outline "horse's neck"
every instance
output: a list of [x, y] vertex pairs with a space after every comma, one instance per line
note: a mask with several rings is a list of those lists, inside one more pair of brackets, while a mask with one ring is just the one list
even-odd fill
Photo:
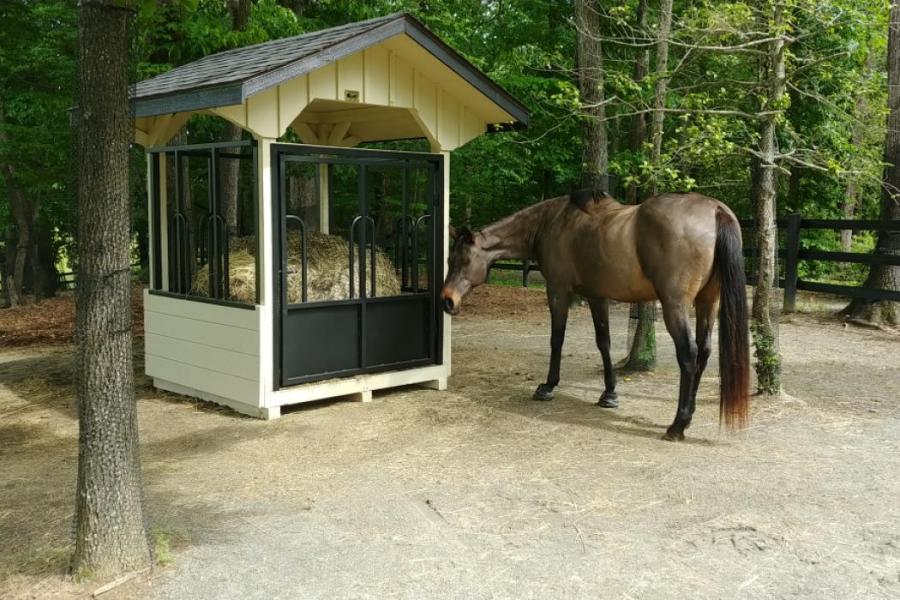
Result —
[[491, 262], [501, 259], [517, 259], [524, 260], [534, 258], [536, 244], [542, 224], [548, 211], [552, 208], [550, 200], [530, 206], [484, 228], [481, 232], [483, 247], [490, 255]]

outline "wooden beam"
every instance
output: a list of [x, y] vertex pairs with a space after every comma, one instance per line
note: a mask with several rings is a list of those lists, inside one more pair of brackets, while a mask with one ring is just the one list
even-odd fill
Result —
[[316, 145], [320, 143], [317, 135], [310, 126], [309, 124], [296, 120], [291, 127], [301, 139], [302, 143]]
[[320, 113], [316, 112], [304, 112], [298, 118], [301, 122], [317, 124], [334, 124], [347, 121], [352, 122], [363, 122], [384, 120], [390, 116], [390, 114], [405, 109], [394, 107], [368, 107], [366, 108], [360, 108]]
[[344, 121], [336, 124], [329, 134], [327, 143], [330, 145], [334, 145], [339, 146], [349, 130], [351, 125], [350, 121]]

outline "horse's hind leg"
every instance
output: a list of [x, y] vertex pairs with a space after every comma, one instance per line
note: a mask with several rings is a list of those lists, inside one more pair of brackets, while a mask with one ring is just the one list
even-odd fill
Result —
[[615, 390], [616, 384], [616, 375], [611, 360], [610, 351], [609, 306], [608, 299], [589, 299], [588, 302], [591, 310], [595, 333], [596, 343], [601, 355], [603, 364], [604, 384], [605, 388], [597, 404], [605, 408], [618, 408], [617, 394]]
[[694, 391], [694, 381], [697, 368], [698, 349], [690, 329], [685, 305], [681, 303], [668, 303], [663, 300], [663, 313], [666, 326], [675, 344], [676, 354], [680, 370], [680, 381], [678, 407], [674, 421], [662, 438], [666, 440], [684, 440], [684, 430], [690, 425], [693, 411], [692, 398]]
[[532, 397], [536, 400], [552, 400], [554, 388], [558, 385], [560, 378], [560, 371], [561, 355], [570, 303], [572, 298], [571, 292], [560, 293], [553, 290], [548, 286], [547, 292], [549, 309], [551, 314], [551, 353], [550, 364], [546, 382], [538, 386]]
[[711, 345], [712, 331], [717, 305], [715, 301], [711, 302], [703, 301], [698, 297], [696, 305], [696, 339], [698, 348], [697, 361], [697, 367], [694, 379], [694, 383], [690, 401], [690, 411], [692, 415], [695, 408], [697, 390], [711, 354]]

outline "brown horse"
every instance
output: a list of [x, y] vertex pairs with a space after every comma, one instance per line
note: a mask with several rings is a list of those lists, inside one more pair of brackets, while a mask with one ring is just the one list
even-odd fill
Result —
[[[720, 201], [697, 194], [665, 194], [647, 199], [639, 205], [624, 206], [608, 195], [579, 192], [533, 205], [474, 233], [463, 228], [457, 233], [442, 294], [445, 312], [457, 315], [462, 298], [474, 287], [484, 282], [490, 265], [502, 258], [537, 260], [545, 277], [551, 318], [551, 358], [547, 380], [533, 393], [536, 400], [550, 400], [559, 381], [561, 353], [570, 302], [576, 292], [588, 299], [595, 328], [596, 342], [602, 356], [605, 389], [597, 405], [608, 408], [617, 408], [616, 376], [611, 362], [608, 301], [637, 302], [660, 300], [666, 327], [674, 341], [681, 374], [677, 414], [662, 439], [682, 440], [693, 416], [698, 385], [711, 351], [711, 334], [716, 309], [721, 303], [719, 340], [720, 386], [720, 419], [730, 429], [745, 427], [748, 419], [749, 359], [745, 281], [740, 228], [734, 213]], [[689, 330], [688, 310], [692, 304], [696, 309], [696, 341]]]

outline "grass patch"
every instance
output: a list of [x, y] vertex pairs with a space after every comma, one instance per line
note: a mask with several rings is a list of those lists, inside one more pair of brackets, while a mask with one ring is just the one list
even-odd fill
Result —
[[167, 530], [160, 528], [151, 528], [149, 533], [152, 546], [154, 560], [158, 566], [169, 566], [175, 562], [174, 552], [187, 544], [187, 536], [180, 532]]

